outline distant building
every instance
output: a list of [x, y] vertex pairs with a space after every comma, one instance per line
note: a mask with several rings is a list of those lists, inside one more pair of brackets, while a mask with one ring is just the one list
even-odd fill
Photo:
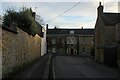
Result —
[[95, 26], [95, 60], [101, 63], [103, 63], [107, 65], [112, 67], [117, 66], [117, 51], [116, 36], [116, 25], [118, 21], [119, 23], [120, 17], [120, 13], [109, 13], [103, 12], [103, 7], [100, 2], [98, 9], [97, 7], [98, 13], [98, 15]]
[[80, 54], [85, 54], [87, 55], [88, 54], [89, 56], [92, 50], [94, 45], [94, 29], [59, 29], [55, 28], [53, 29], [48, 29], [47, 32], [47, 39], [48, 53], [64, 54], [75, 54], [73, 55]]

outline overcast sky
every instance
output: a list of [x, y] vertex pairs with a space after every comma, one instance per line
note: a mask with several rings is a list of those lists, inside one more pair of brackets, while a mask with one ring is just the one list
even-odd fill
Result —
[[[23, 1], [25, 0], [18, 0], [20, 1], [16, 0], [17, 1], [13, 0], [2, 0], [0, 4], [3, 7], [0, 7], [0, 15], [2, 15], [4, 14], [6, 9], [11, 8], [16, 9], [14, 10], [19, 10], [20, 8], [24, 6], [28, 7], [32, 7], [33, 11], [35, 11], [37, 15], [39, 15], [43, 18], [45, 23], [48, 23], [50, 28], [54, 28], [54, 26], [58, 26], [60, 28], [82, 28], [80, 27], [87, 28], [94, 28], [97, 16], [97, 7], [99, 6], [99, 2], [104, 0], [30, 0]], [[120, 0], [105, 0], [104, 1], [103, 6], [104, 4], [104, 12], [112, 12], [117, 13], [118, 11], [118, 1]], [[63, 15], [59, 17], [57, 17], [55, 16], [57, 16], [65, 11], [69, 9], [73, 6], [78, 3], [79, 2], [80, 2], [77, 6], [73, 8], [69, 11]], [[53, 18], [55, 17], [57, 18], [53, 19], [51, 18]], [[49, 22], [47, 21], [50, 20]]]

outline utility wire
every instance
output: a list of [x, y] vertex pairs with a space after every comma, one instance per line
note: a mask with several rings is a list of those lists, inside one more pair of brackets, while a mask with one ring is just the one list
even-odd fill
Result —
[[73, 10], [71, 9], [75, 7], [79, 4], [81, 3], [79, 2], [73, 6], [69, 9], [60, 14], [56, 16], [51, 19], [50, 19], [46, 22], [49, 22], [56, 18], [61, 16], [71, 10]]

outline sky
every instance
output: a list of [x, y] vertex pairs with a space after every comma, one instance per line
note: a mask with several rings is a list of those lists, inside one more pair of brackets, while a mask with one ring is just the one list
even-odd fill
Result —
[[[30, 7], [35, 11], [37, 15], [41, 16], [43, 19], [45, 24], [49, 24], [49, 28], [54, 28], [56, 26], [60, 28], [90, 28], [94, 28], [97, 17], [97, 7], [99, 6], [99, 2], [101, 1], [104, 6], [104, 12], [108, 12], [117, 13], [118, 11], [118, 2], [119, 0], [25, 0], [27, 1], [23, 0], [1, 0], [0, 5], [1, 5], [0, 10], [0, 15], [4, 15], [6, 9], [11, 8], [17, 10], [15, 11], [19, 11], [23, 6]], [[78, 3], [79, 2], [80, 2], [79, 4], [64, 14], [58, 17], [57, 16], [61, 14], [72, 7], [73, 6]], [[55, 17], [56, 17], [57, 18], [53, 18]]]

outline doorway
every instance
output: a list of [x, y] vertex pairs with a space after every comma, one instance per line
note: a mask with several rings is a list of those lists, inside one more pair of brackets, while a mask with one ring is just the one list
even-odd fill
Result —
[[71, 53], [73, 56], [73, 51], [75, 50], [71, 49]]
[[117, 48], [115, 47], [105, 47], [104, 50], [104, 64], [111, 67], [117, 67]]

